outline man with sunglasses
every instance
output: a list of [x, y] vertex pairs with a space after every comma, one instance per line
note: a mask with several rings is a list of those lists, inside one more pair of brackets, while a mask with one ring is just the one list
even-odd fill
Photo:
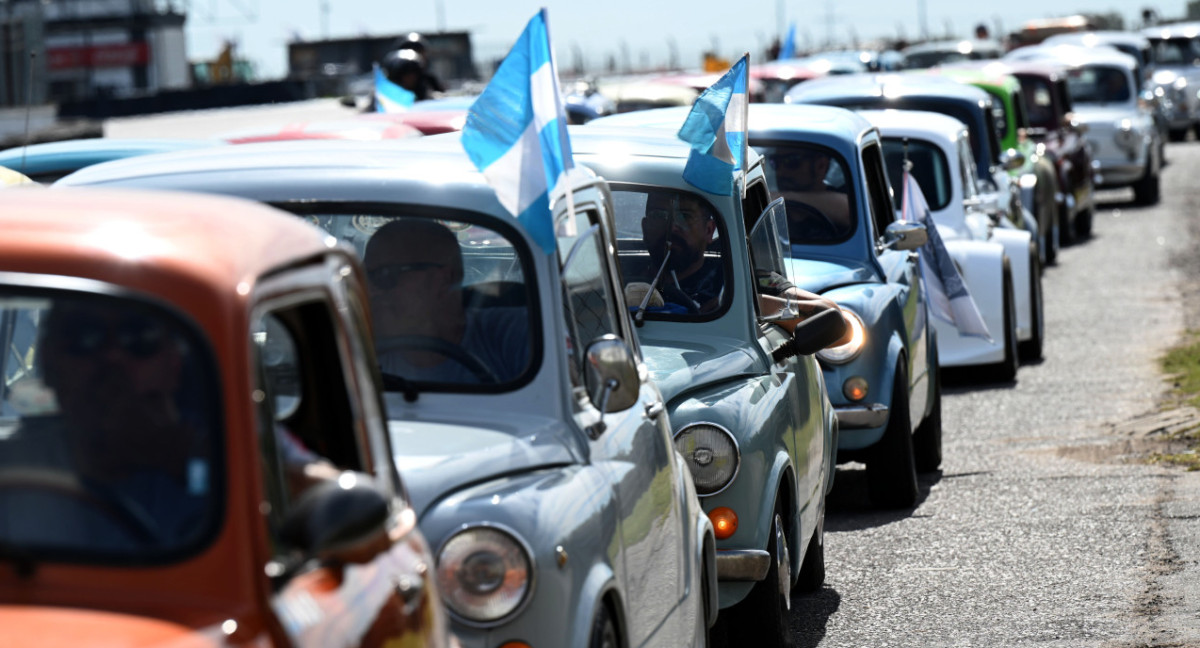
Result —
[[778, 191], [787, 203], [790, 230], [794, 239], [807, 241], [836, 240], [852, 230], [848, 195], [828, 187], [826, 182], [833, 162], [829, 154], [816, 149], [794, 148], [790, 149], [780, 149], [767, 157], [775, 173]]
[[523, 307], [468, 308], [464, 300], [462, 253], [455, 233], [439, 222], [423, 218], [401, 218], [386, 223], [369, 239], [364, 253], [378, 357], [383, 374], [408, 381], [463, 384], [501, 383], [515, 379], [527, 368], [530, 358], [528, 311]]
[[647, 195], [645, 214], [641, 222], [643, 237], [650, 263], [632, 278], [634, 282], [627, 288], [626, 297], [631, 307], [638, 307], [651, 282], [655, 284], [657, 296], [649, 305], [653, 310], [691, 314], [704, 314], [715, 310], [719, 305], [724, 279], [724, 271], [720, 254], [710, 255], [704, 254], [716, 239], [716, 224], [710, 207], [697, 197], [686, 193], [655, 190]]

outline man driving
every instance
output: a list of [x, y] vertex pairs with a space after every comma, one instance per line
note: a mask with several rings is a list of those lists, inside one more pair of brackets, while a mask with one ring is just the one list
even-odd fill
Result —
[[835, 239], [852, 228], [848, 195], [831, 189], [825, 184], [832, 162], [830, 155], [815, 149], [801, 148], [779, 149], [770, 159], [774, 169], [779, 193], [788, 202], [789, 222], [796, 239]]

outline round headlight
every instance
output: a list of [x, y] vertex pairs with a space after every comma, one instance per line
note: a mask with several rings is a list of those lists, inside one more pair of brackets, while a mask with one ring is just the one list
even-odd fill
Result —
[[442, 596], [449, 609], [468, 622], [489, 623], [501, 619], [515, 611], [527, 597], [532, 583], [532, 562], [528, 552], [509, 532], [493, 527], [480, 526], [467, 528], [452, 536], [442, 547], [437, 556], [437, 579]]
[[844, 364], [857, 357], [865, 345], [865, 325], [859, 316], [850, 309], [842, 307], [842, 311], [852, 334], [851, 339], [843, 345], [823, 349], [816, 354], [819, 359], [832, 364]]
[[696, 424], [685, 427], [676, 434], [674, 441], [675, 448], [682, 455], [689, 467], [697, 493], [701, 495], [711, 495], [725, 488], [734, 479], [741, 459], [736, 442], [731, 433], [719, 426], [711, 424]]

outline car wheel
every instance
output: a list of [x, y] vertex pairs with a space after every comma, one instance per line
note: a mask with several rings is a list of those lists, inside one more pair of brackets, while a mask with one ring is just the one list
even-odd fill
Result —
[[730, 636], [738, 636], [737, 645], [791, 647], [794, 643], [789, 630], [788, 618], [790, 607], [791, 573], [786, 533], [782, 514], [778, 509], [773, 520], [768, 545], [770, 565], [766, 578], [755, 584], [750, 593], [743, 601], [721, 613], [717, 622], [724, 625]]
[[1145, 176], [1133, 185], [1135, 203], [1142, 205], [1152, 205], [1158, 203], [1160, 198], [1160, 179], [1159, 174], [1153, 173], [1148, 162]]
[[1013, 295], [1013, 287], [1010, 267], [1007, 258], [1004, 263], [1003, 278], [1003, 312], [1005, 327], [1003, 334], [1003, 340], [1005, 351], [1003, 361], [991, 366], [988, 372], [991, 379], [998, 382], [1010, 382], [1015, 379], [1019, 364], [1017, 344], [1015, 299]]
[[888, 423], [881, 440], [870, 448], [866, 463], [869, 498], [874, 506], [893, 509], [911, 507], [916, 501], [918, 491], [913, 442], [913, 437], [908, 405], [909, 401], [907, 374], [902, 365], [896, 369]]
[[593, 623], [589, 644], [589, 648], [620, 648], [620, 644], [615, 623], [607, 605], [601, 604]]
[[1044, 309], [1042, 288], [1041, 269], [1037, 267], [1038, 255], [1030, 249], [1030, 302], [1032, 337], [1019, 345], [1019, 359], [1026, 362], [1040, 360], [1043, 355], [1044, 329]]
[[707, 568], [701, 572], [702, 576], [700, 591], [701, 595], [701, 600], [698, 607], [695, 633], [693, 646], [696, 648], [708, 648], [712, 643], [710, 632], [710, 613], [708, 609], [708, 600], [710, 595], [708, 581]]
[[1181, 142], [1185, 140], [1188, 134], [1189, 128], [1185, 128], [1181, 129], [1168, 129], [1168, 139], [1172, 142]]
[[1039, 218], [1039, 222], [1048, 224], [1048, 227], [1043, 227], [1041, 248], [1045, 255], [1045, 266], [1056, 265], [1060, 242], [1059, 235], [1059, 219], [1057, 207], [1053, 201], [1043, 201], [1041, 209], [1051, 210], [1052, 214], [1043, 218]]
[[942, 439], [941, 388], [940, 367], [938, 363], [936, 343], [934, 343], [934, 361], [930, 367], [932, 402], [930, 411], [918, 427], [913, 437], [913, 441], [916, 471], [921, 472], [933, 472], [939, 469], [942, 461]]
[[1078, 214], [1074, 226], [1074, 242], [1078, 243], [1090, 237], [1092, 228], [1094, 208], [1090, 208]]
[[823, 547], [824, 505], [822, 501], [822, 511], [816, 527], [808, 543], [796, 584], [792, 590], [799, 593], [809, 593], [817, 591], [821, 588], [825, 580], [825, 565]]

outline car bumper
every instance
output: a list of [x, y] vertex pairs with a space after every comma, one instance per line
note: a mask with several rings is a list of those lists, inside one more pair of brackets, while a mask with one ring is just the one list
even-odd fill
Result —
[[746, 582], [756, 582], [765, 579], [770, 567], [770, 554], [764, 550], [729, 550], [717, 550], [716, 555], [717, 581]]
[[1134, 184], [1145, 175], [1146, 169], [1143, 163], [1131, 163], [1127, 161], [1119, 162], [1100, 160], [1094, 171], [1094, 183], [1096, 187], [1101, 188], [1123, 187]]

